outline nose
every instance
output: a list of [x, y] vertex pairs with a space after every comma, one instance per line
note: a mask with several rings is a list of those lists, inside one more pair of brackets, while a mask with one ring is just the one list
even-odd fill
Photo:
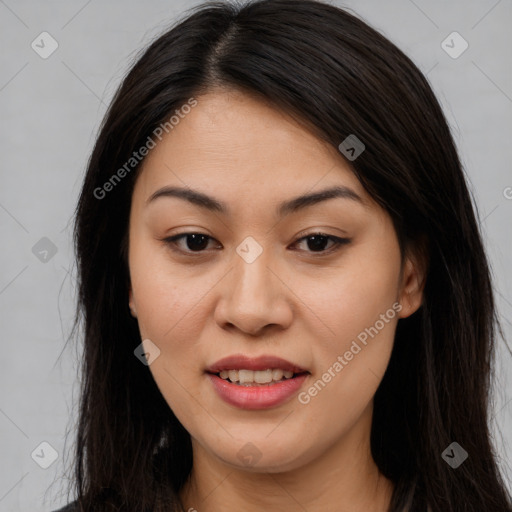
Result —
[[218, 325], [225, 329], [232, 329], [236, 328], [245, 333], [254, 336], [260, 335], [265, 331], [286, 329], [292, 323], [293, 310], [290, 302], [293, 295], [288, 286], [290, 286], [286, 277], [271, 267], [275, 267], [265, 255], [265, 251], [254, 261], [249, 263], [237, 255], [234, 261], [234, 268], [222, 282], [221, 297], [215, 311], [215, 319]]

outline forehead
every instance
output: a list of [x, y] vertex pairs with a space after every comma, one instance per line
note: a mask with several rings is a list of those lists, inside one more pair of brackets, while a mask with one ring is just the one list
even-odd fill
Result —
[[212, 192], [215, 197], [228, 197], [232, 201], [256, 197], [280, 199], [334, 186], [347, 186], [369, 205], [371, 200], [347, 163], [335, 148], [316, 137], [291, 117], [256, 98], [238, 91], [226, 90], [218, 90], [197, 97], [197, 105], [186, 114], [181, 116], [179, 121], [146, 156], [137, 183], [135, 193], [147, 200], [158, 188], [173, 185]]

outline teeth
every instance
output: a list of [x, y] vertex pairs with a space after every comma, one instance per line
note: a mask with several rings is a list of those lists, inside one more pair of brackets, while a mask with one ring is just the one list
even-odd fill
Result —
[[218, 374], [222, 379], [229, 380], [234, 383], [239, 383], [240, 385], [261, 384], [267, 384], [280, 381], [284, 379], [288, 379], [293, 377], [293, 372], [291, 371], [279, 369], [268, 369], [260, 371], [256, 371], [243, 369], [238, 370], [223, 370]]
[[284, 374], [283, 370], [278, 369], [274, 369], [273, 371], [272, 369], [272, 376], [275, 381], [281, 380]]
[[246, 384], [244, 383], [254, 382], [254, 373], [256, 372], [249, 370], [245, 370], [243, 369], [238, 371], [239, 379], [240, 384]]
[[273, 379], [273, 372], [270, 368], [266, 370], [262, 371], [257, 371], [253, 372], [254, 376], [254, 380], [256, 383], [263, 384], [271, 382]]

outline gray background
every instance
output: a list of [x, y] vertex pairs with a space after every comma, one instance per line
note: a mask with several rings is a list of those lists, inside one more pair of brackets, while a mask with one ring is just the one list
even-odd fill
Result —
[[[61, 476], [71, 459], [63, 456], [71, 446], [76, 416], [78, 346], [64, 341], [69, 337], [75, 297], [74, 268], [71, 245], [71, 221], [87, 159], [102, 117], [115, 89], [137, 52], [197, 1], [55, 1], [0, 0], [0, 90], [1, 148], [0, 231], [2, 246], [0, 254], [0, 311], [2, 334], [0, 405], [0, 511], [51, 511], [66, 501], [62, 493], [68, 478]], [[511, 133], [512, 107], [512, 74], [510, 52], [512, 45], [512, 0], [449, 1], [403, 0], [362, 0], [330, 3], [347, 6], [397, 44], [426, 73], [446, 113], [470, 181], [493, 270], [499, 308], [507, 341], [512, 331], [512, 250], [510, 230], [512, 212]], [[500, 340], [494, 402], [493, 428], [497, 453], [504, 468], [512, 465], [512, 358]], [[30, 46], [43, 30], [49, 32], [59, 45], [52, 55], [44, 60]], [[44, 440], [58, 452], [58, 459], [47, 469], [42, 469], [30, 456]], [[440, 44], [455, 30], [469, 43], [469, 48], [456, 59], [447, 54]], [[46, 236], [56, 247], [56, 255], [33, 252], [33, 246]], [[37, 449], [33, 458], [39, 461], [49, 457], [49, 449]], [[460, 41], [447, 39], [454, 51], [461, 48]], [[510, 468], [506, 478], [512, 488]]]

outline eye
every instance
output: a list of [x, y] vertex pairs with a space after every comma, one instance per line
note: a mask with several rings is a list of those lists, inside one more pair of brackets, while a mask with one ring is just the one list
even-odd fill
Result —
[[[189, 255], [204, 253], [209, 241], [215, 240], [207, 234], [189, 232], [175, 235], [162, 240], [173, 250]], [[350, 243], [352, 239], [346, 238], [342, 238], [322, 233], [312, 233], [295, 241], [293, 246], [307, 240], [307, 245], [310, 250], [305, 252], [319, 253], [320, 256], [332, 253], [337, 250], [341, 246]], [[331, 247], [325, 251], [325, 244], [332, 241]], [[179, 243], [184, 241], [185, 248]]]
[[[351, 242], [351, 239], [347, 238], [342, 238], [322, 233], [312, 233], [299, 239], [294, 243], [297, 244], [301, 242], [306, 241], [308, 248], [312, 250], [307, 252], [319, 253], [320, 256], [326, 255], [336, 251], [341, 247], [339, 246], [345, 245]], [[327, 250], [325, 250], [325, 246], [330, 240], [332, 243], [331, 247]]]
[[[163, 241], [169, 245], [174, 250], [187, 254], [204, 252], [204, 248], [208, 246], [208, 240], [215, 240], [208, 235], [201, 233], [183, 233], [181, 234], [166, 238]], [[178, 243], [182, 241], [182, 239], [185, 239], [185, 249]]]

